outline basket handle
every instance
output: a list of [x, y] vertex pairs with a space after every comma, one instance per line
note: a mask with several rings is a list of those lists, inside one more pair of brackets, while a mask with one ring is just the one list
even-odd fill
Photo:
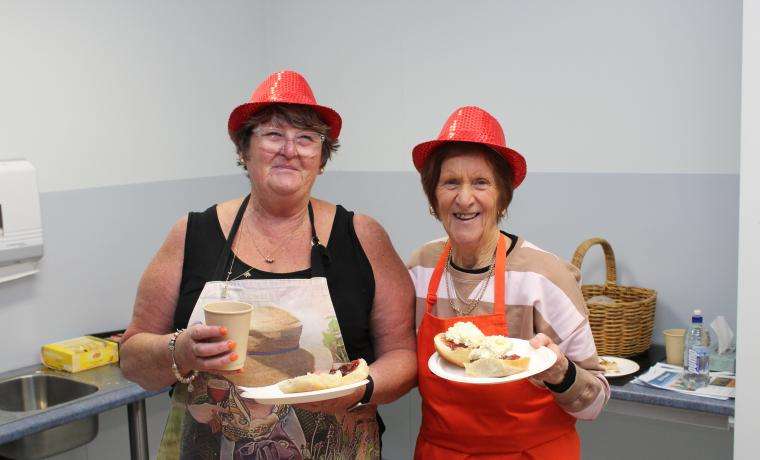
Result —
[[591, 247], [598, 244], [601, 245], [605, 255], [606, 273], [606, 284], [617, 285], [616, 265], [614, 252], [610, 244], [604, 239], [599, 237], [595, 237], [587, 240], [580, 244], [573, 255], [572, 264], [580, 270], [584, 256]]

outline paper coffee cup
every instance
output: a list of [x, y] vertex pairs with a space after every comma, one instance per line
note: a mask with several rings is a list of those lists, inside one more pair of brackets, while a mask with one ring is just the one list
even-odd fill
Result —
[[663, 331], [665, 340], [666, 356], [666, 363], [674, 365], [683, 365], [684, 345], [684, 341], [685, 329], [668, 329]]
[[243, 302], [231, 301], [221, 301], [207, 304], [204, 307], [206, 325], [215, 326], [224, 326], [227, 330], [227, 335], [221, 340], [233, 340], [235, 343], [235, 347], [232, 351], [237, 354], [237, 359], [224, 366], [224, 370], [235, 370], [243, 368], [246, 360], [247, 352], [247, 343], [249, 335], [252, 307], [252, 305]]

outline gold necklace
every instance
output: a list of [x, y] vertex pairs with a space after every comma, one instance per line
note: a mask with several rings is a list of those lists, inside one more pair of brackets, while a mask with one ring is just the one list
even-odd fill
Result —
[[[233, 278], [232, 273], [235, 259], [234, 250], [237, 246], [237, 237], [233, 241], [233, 245], [231, 249], [231, 260], [222, 293], [222, 298], [226, 298], [228, 294], [228, 290], [229, 282], [237, 280], [242, 277], [249, 278], [254, 267], [252, 267], [242, 272]], [[274, 263], [274, 259], [270, 257], [266, 257], [260, 250], [251, 236], [251, 240], [254, 244], [254, 246], [267, 263]], [[286, 237], [284, 241], [287, 242], [290, 237], [298, 230], [302, 227], [302, 223]], [[275, 253], [285, 244], [283, 242], [281, 245], [277, 247]]]
[[[460, 316], [467, 316], [478, 306], [489, 284], [495, 268], [496, 253], [494, 251], [489, 270], [479, 291], [475, 299], [464, 298], [459, 293], [456, 286], [451, 278], [450, 267], [452, 263], [452, 255], [450, 248], [445, 269], [447, 295], [450, 306]], [[452, 288], [456, 298], [459, 302], [464, 304], [465, 308], [461, 308], [457, 307], [451, 294]]]
[[303, 227], [303, 219], [300, 224], [293, 230], [284, 237], [281, 243], [277, 246], [267, 255], [263, 253], [257, 244], [253, 235], [250, 235], [250, 239], [253, 244], [255, 249], [264, 260], [267, 264], [273, 264], [275, 261], [274, 257], [279, 251], [291, 238], [298, 231]]

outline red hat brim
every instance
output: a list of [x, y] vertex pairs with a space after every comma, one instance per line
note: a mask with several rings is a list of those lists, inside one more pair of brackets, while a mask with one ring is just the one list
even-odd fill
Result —
[[306, 105], [315, 111], [321, 120], [327, 124], [330, 129], [328, 135], [334, 140], [338, 140], [342, 125], [342, 120], [339, 114], [334, 110], [328, 107], [324, 106], [308, 104], [296, 104], [282, 101], [278, 102], [267, 101], [265, 102], [251, 102], [243, 104], [235, 108], [231, 113], [228, 122], [228, 132], [231, 137], [253, 114], [262, 109], [273, 104], [294, 105]]
[[430, 155], [436, 148], [446, 143], [455, 142], [467, 142], [485, 145], [498, 153], [507, 160], [511, 167], [513, 172], [513, 188], [517, 188], [523, 181], [526, 175], [527, 168], [525, 159], [518, 151], [500, 145], [483, 142], [477, 142], [454, 140], [433, 140], [421, 143], [414, 147], [412, 152], [414, 165], [420, 173], [423, 166]]

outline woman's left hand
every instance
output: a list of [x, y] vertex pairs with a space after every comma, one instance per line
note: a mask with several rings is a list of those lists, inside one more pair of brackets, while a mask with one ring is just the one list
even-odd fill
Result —
[[313, 412], [321, 412], [336, 415], [342, 414], [346, 412], [348, 408], [360, 401], [364, 394], [365, 386], [359, 387], [353, 392], [345, 396], [338, 398], [308, 403], [294, 404], [294, 407]]
[[544, 345], [551, 350], [557, 355], [557, 359], [553, 365], [548, 369], [529, 378], [536, 383], [541, 383], [545, 382], [553, 384], [558, 384], [562, 382], [568, 369], [568, 360], [564, 354], [554, 342], [546, 334], [540, 333], [528, 341], [533, 348], [539, 348]]

